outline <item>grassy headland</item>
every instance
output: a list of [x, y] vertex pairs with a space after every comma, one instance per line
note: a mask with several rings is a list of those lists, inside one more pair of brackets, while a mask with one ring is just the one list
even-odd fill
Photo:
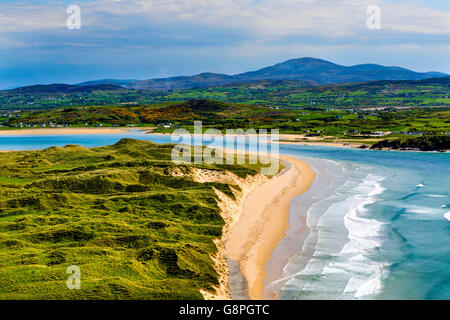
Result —
[[[213, 239], [220, 238], [224, 222], [220, 215], [214, 188], [234, 198], [233, 190], [240, 187], [219, 183], [196, 183], [189, 174], [194, 165], [175, 166], [171, 161], [172, 145], [158, 145], [150, 142], [124, 139], [111, 146], [90, 148], [72, 145], [48, 148], [44, 150], [0, 153], [0, 299], [202, 299], [199, 289], [211, 290], [219, 281], [210, 256], [217, 251]], [[205, 169], [231, 172], [240, 177], [258, 174], [261, 165], [205, 165], [194, 166]], [[81, 268], [81, 290], [68, 290], [66, 268], [75, 264]]]
[[382, 149], [384, 148], [398, 150], [398, 149], [407, 150], [433, 151], [439, 151], [450, 150], [450, 136], [425, 136], [421, 137], [407, 139], [403, 139], [383, 140], [371, 146], [371, 149]]

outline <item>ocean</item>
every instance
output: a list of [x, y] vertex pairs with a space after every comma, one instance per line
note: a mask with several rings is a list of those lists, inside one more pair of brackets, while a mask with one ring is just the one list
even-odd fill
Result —
[[[309, 163], [318, 176], [312, 186], [305, 194], [292, 199], [290, 213], [290, 228], [274, 253], [266, 268], [268, 272], [264, 297], [269, 298], [273, 296], [282, 299], [450, 299], [450, 153], [375, 151], [337, 147], [279, 144], [280, 153], [297, 157]], [[157, 143], [170, 143], [170, 136], [156, 135], [146, 135], [136, 130], [126, 133], [116, 134], [41, 136], [0, 136], [0, 150], [27, 150], [75, 144], [91, 147], [113, 144], [123, 137], [150, 140]]]
[[[442, 153], [379, 151], [311, 146], [289, 146], [281, 146], [279, 152], [296, 156], [311, 164], [318, 177], [310, 190], [293, 201], [291, 215], [305, 214], [308, 231], [301, 252], [290, 256], [279, 282], [267, 285], [279, 288], [276, 293], [280, 299], [450, 299], [450, 224], [449, 220], [450, 204], [450, 155]], [[291, 229], [285, 240], [296, 236]], [[304, 203], [306, 198], [314, 198], [310, 203]]]

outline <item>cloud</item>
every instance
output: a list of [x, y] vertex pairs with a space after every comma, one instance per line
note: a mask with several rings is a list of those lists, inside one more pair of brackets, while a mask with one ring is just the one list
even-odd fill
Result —
[[12, 1], [10, 2], [4, 2], [0, 3], [0, 32], [4, 33], [13, 32], [23, 32], [56, 28], [60, 28], [65, 26], [65, 11], [58, 10], [58, 6], [43, 4], [34, 4], [31, 2]]
[[[433, 1], [383, 0], [108, 0], [89, 1], [85, 0], [38, 0], [0, 1], [0, 60], [3, 66], [11, 66], [8, 76], [14, 75], [14, 67], [29, 61], [36, 63], [36, 70], [57, 60], [60, 65], [78, 63], [81, 77], [93, 71], [92, 65], [99, 66], [95, 70], [106, 77], [112, 77], [120, 71], [123, 76], [136, 78], [194, 73], [202, 71], [212, 71], [229, 73], [245, 71], [299, 56], [314, 56], [348, 64], [368, 62], [402, 64], [403, 58], [413, 52], [413, 57], [404, 66], [450, 72], [450, 66], [445, 57], [450, 41], [450, 11], [444, 7], [432, 6]], [[67, 6], [75, 2], [81, 7], [82, 21], [82, 30], [70, 30], [66, 28]], [[381, 7], [382, 30], [368, 30], [366, 26], [367, 7], [373, 3]], [[420, 56], [421, 49], [426, 54], [426, 58]], [[76, 74], [71, 68], [69, 73]]]
[[[123, 29], [133, 24], [135, 18], [139, 21], [146, 20], [150, 23], [185, 23], [194, 25], [211, 26], [233, 29], [241, 29], [262, 36], [287, 36], [301, 34], [318, 35], [331, 37], [356, 35], [364, 29], [367, 17], [366, 8], [372, 4], [378, 4], [382, 10], [383, 29], [421, 33], [450, 34], [450, 12], [430, 8], [410, 2], [399, 3], [385, 0], [261, 0], [132, 0], [125, 1], [108, 0], [80, 2], [83, 16], [83, 25], [113, 29]], [[0, 4], [0, 28], [4, 31], [25, 31], [64, 27], [67, 16], [64, 3], [53, 4], [49, 2], [38, 4], [11, 1]]]
[[442, 11], [425, 7], [410, 3], [402, 3], [400, 4], [393, 4], [386, 7], [383, 14], [384, 26], [387, 30], [421, 34], [440, 35], [450, 35], [450, 11]]

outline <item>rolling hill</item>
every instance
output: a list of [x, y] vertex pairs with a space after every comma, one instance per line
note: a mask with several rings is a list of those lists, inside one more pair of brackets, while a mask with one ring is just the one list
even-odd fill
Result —
[[125, 88], [116, 85], [108, 84], [98, 84], [86, 86], [73, 85], [63, 84], [50, 84], [48, 85], [36, 85], [21, 87], [6, 91], [10, 94], [56, 94], [85, 93], [91, 93], [97, 91], [123, 91]]
[[193, 76], [183, 76], [167, 78], [162, 78], [149, 80], [137, 81], [129, 83], [127, 87], [136, 89], [157, 90], [189, 89], [194, 88], [211, 87], [223, 85], [231, 83], [236, 82], [236, 79], [232, 76], [222, 74], [208, 73], [204, 73]]
[[130, 84], [132, 82], [137, 81], [139, 80], [133, 79], [126, 80], [108, 79], [101, 79], [99, 80], [88, 81], [84, 82], [75, 84], [77, 86], [89, 86], [102, 84], [106, 84], [120, 86], [126, 86]]
[[234, 75], [230, 75], [211, 73], [203, 73], [192, 76], [183, 76], [136, 81], [132, 81], [108, 80], [94, 82], [97, 84], [102, 83], [109, 84], [115, 81], [128, 88], [148, 90], [161, 90], [188, 89], [208, 87], [212, 87], [235, 83], [241, 83], [265, 80], [283, 80], [306, 81], [310, 83], [325, 84], [331, 84], [353, 82], [361, 82], [381, 80], [418, 80], [436, 77], [443, 77], [448, 75], [437, 72], [418, 73], [404, 68], [392, 66], [385, 66], [374, 64], [363, 64], [352, 66], [344, 66], [320, 59], [306, 57], [304, 58], [293, 59], [271, 66], [254, 71]]
[[419, 80], [434, 77], [445, 76], [445, 74], [437, 73], [418, 73], [404, 68], [396, 67], [389, 67], [373, 64], [364, 64], [347, 67], [324, 60], [312, 58], [302, 58], [291, 60], [255, 71], [236, 75], [235, 77], [246, 81], [263, 80], [303, 80], [312, 81], [323, 84], [351, 82], [359, 82], [379, 80]]
[[136, 90], [163, 91], [207, 88], [256, 82], [261, 81], [292, 81], [299, 82], [298, 85], [316, 85], [393, 80], [422, 80], [431, 78], [448, 77], [446, 74], [437, 72], [418, 73], [401, 67], [391, 67], [374, 64], [363, 64], [352, 66], [343, 66], [324, 60], [313, 58], [301, 58], [290, 60], [254, 71], [233, 75], [210, 73], [203, 73], [192, 76], [182, 76], [144, 80], [126, 80], [106, 79], [83, 82], [73, 85], [64, 84], [36, 85], [1, 91], [0, 93], [16, 94], [49, 93], [90, 93], [96, 91], [115, 91], [127, 89]]
[[177, 102], [204, 99], [258, 106], [271, 106], [283, 108], [328, 108], [332, 107], [339, 108], [410, 106], [448, 106], [450, 102], [448, 96], [450, 85], [450, 77], [442, 77], [417, 80], [383, 80], [320, 85], [305, 81], [293, 80], [258, 80], [247, 82], [237, 82], [214, 87], [166, 90], [166, 91], [130, 89], [112, 85], [75, 86], [60, 84], [30, 86], [7, 91], [0, 91], [0, 110], [35, 109], [47, 109], [63, 107], [88, 106], [103, 106], [144, 105], [169, 102]]

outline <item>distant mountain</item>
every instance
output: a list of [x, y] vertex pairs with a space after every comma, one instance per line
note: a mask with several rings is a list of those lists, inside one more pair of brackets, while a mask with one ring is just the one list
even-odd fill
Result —
[[88, 81], [76, 84], [74, 85], [79, 86], [89, 86], [103, 84], [107, 84], [121, 86], [127, 86], [132, 82], [139, 81], [135, 79], [122, 80], [112, 79], [102, 79], [100, 80]]
[[346, 87], [357, 87], [361, 88], [370, 87], [378, 87], [388, 85], [401, 85], [405, 86], [410, 85], [417, 85], [415, 86], [424, 85], [446, 86], [450, 86], [450, 76], [442, 76], [440, 77], [423, 79], [419, 80], [380, 80], [368, 82], [358, 83], [348, 83], [336, 84], [333, 86]]
[[159, 78], [147, 80], [128, 80], [106, 79], [83, 82], [75, 85], [57, 84], [45, 86], [39, 85], [14, 89], [8, 92], [24, 93], [43, 90], [47, 92], [87, 92], [97, 90], [109, 90], [132, 89], [162, 91], [177, 89], [189, 89], [221, 86], [240, 83], [246, 83], [262, 81], [296, 81], [301, 85], [330, 84], [377, 81], [386, 80], [421, 80], [431, 78], [448, 77], [447, 74], [436, 72], [419, 73], [404, 68], [392, 66], [388, 67], [375, 64], [363, 64], [352, 66], [343, 66], [324, 60], [313, 58], [300, 58], [290, 60], [254, 71], [233, 75], [210, 73], [203, 73], [192, 76], [181, 76], [166, 78]]
[[313, 81], [322, 84], [331, 84], [347, 82], [362, 82], [380, 80], [419, 80], [433, 77], [448, 76], [444, 74], [431, 72], [429, 73], [418, 73], [404, 68], [396, 67], [389, 67], [373, 64], [364, 64], [347, 67], [324, 60], [312, 58], [302, 58], [291, 60], [255, 71], [236, 75], [235, 77], [246, 81], [253, 80], [302, 80]]
[[436, 77], [443, 77], [448, 75], [437, 72], [418, 73], [404, 68], [396, 67], [388, 67], [375, 64], [364, 64], [347, 67], [324, 60], [313, 58], [301, 58], [293, 59], [255, 71], [238, 74], [232, 76], [223, 74], [205, 73], [192, 76], [185, 76], [136, 81], [124, 85], [127, 87], [137, 89], [157, 90], [186, 89], [217, 86], [240, 82], [245, 82], [265, 80], [283, 80], [306, 81], [321, 84], [332, 84], [348, 82], [363, 82], [381, 80], [418, 80]]
[[17, 89], [7, 90], [8, 94], [60, 94], [83, 93], [91, 93], [95, 91], [110, 91], [125, 90], [127, 89], [116, 85], [104, 84], [92, 85], [86, 86], [82, 86], [63, 84], [50, 84], [48, 85], [37, 85], [15, 88]]
[[127, 87], [138, 89], [163, 90], [182, 89], [190, 89], [195, 88], [208, 87], [219, 86], [231, 83], [236, 81], [234, 77], [229, 75], [210, 73], [203, 73], [193, 76], [183, 76], [167, 78], [162, 78], [147, 80], [131, 82]]

